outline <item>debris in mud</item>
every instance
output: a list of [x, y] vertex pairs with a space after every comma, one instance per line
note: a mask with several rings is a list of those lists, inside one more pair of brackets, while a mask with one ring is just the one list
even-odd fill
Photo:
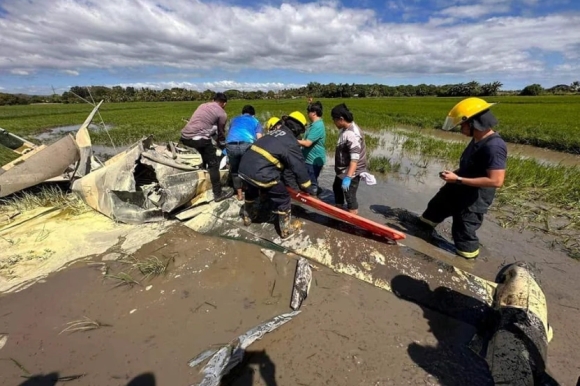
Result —
[[8, 335], [6, 334], [0, 334], [0, 350], [4, 347], [7, 342], [8, 338]]
[[262, 248], [261, 250], [262, 254], [263, 254], [272, 262], [275, 255], [275, 251], [268, 249], [266, 249]]
[[309, 290], [311, 285], [312, 279], [312, 271], [307, 259], [301, 257], [297, 262], [296, 270], [293, 289], [291, 299], [291, 303], [290, 305], [293, 310], [299, 309], [303, 301], [307, 298]]
[[191, 367], [195, 367], [211, 356], [211, 358], [201, 371], [205, 376], [198, 386], [218, 386], [223, 376], [227, 374], [236, 366], [242, 362], [246, 348], [256, 341], [262, 338], [265, 334], [274, 330], [291, 320], [294, 316], [298, 315], [301, 311], [294, 311], [289, 313], [281, 314], [249, 330], [235, 339], [225, 346], [215, 350], [207, 350], [201, 353], [187, 364]]

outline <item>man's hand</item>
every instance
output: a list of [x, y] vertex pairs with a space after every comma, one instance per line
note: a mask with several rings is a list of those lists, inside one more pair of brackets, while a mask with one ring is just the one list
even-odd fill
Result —
[[316, 196], [317, 190], [315, 186], [314, 185], [310, 185], [306, 190], [306, 193], [312, 196]]
[[342, 181], [342, 190], [345, 192], [347, 192], [349, 189], [352, 179], [351, 177], [345, 176]]
[[458, 179], [458, 175], [451, 171], [446, 170], [439, 173], [439, 177], [446, 182], [451, 183], [456, 183]]

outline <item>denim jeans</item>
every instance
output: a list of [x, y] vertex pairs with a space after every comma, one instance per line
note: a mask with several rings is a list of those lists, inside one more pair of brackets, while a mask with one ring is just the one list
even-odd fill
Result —
[[242, 182], [238, 175], [239, 166], [243, 155], [251, 145], [251, 143], [243, 142], [237, 142], [235, 143], [227, 143], [226, 146], [227, 154], [230, 167], [230, 173], [232, 177], [233, 185], [234, 189], [242, 189]]
[[320, 189], [318, 183], [318, 178], [320, 174], [323, 167], [322, 165], [318, 165], [306, 164], [307, 169], [313, 188], [314, 186], [314, 191], [318, 192]]

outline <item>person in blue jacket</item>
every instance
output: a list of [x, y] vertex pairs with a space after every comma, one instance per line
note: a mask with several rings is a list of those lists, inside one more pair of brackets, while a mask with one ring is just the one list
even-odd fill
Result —
[[255, 117], [255, 111], [254, 107], [250, 105], [245, 105], [242, 110], [242, 114], [232, 119], [226, 139], [226, 147], [228, 159], [230, 167], [230, 173], [232, 177], [233, 186], [236, 191], [238, 200], [243, 200], [242, 186], [242, 182], [238, 175], [238, 171], [241, 159], [243, 155], [252, 144], [258, 139], [262, 137], [263, 129], [261, 124]]

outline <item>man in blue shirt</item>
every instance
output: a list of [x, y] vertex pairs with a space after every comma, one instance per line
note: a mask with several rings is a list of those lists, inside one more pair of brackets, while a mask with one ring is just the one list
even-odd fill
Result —
[[307, 168], [310, 179], [313, 185], [313, 191], [319, 195], [322, 191], [318, 185], [318, 178], [326, 161], [326, 152], [325, 145], [326, 135], [325, 126], [322, 117], [323, 111], [321, 102], [317, 101], [308, 105], [307, 110], [309, 120], [312, 122], [307, 129], [302, 140], [297, 141], [301, 145]]
[[226, 147], [234, 189], [236, 190], [238, 200], [243, 200], [242, 186], [242, 182], [238, 175], [238, 170], [242, 156], [255, 140], [260, 138], [263, 132], [261, 124], [255, 117], [255, 111], [254, 107], [250, 105], [245, 105], [242, 110], [242, 115], [236, 117], [232, 119], [226, 139]]

